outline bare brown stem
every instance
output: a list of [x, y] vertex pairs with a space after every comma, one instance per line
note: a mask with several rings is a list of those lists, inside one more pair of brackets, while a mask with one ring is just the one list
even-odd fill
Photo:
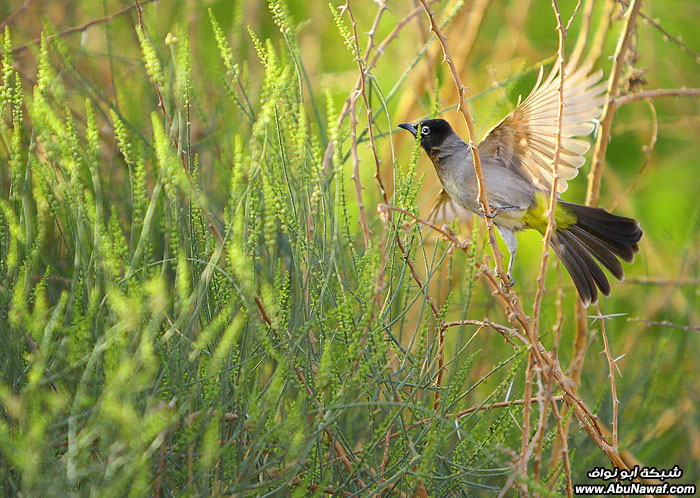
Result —
[[641, 177], [651, 163], [653, 152], [658, 136], [658, 116], [654, 105], [650, 98], [647, 98], [646, 101], [650, 109], [652, 116], [652, 130], [648, 144], [643, 148], [645, 155], [645, 161], [633, 180], [622, 195], [617, 198], [610, 208], [610, 212], [615, 212], [615, 211], [623, 200], [627, 199], [629, 194], [636, 186]]
[[[368, 127], [369, 140], [375, 163], [376, 171], [375, 175], [384, 203], [388, 202], [387, 193], [381, 175], [381, 161], [378, 156], [374, 134], [372, 112], [367, 95], [366, 86], [367, 72], [359, 58], [359, 45], [357, 45], [357, 35], [356, 22], [350, 7], [350, 0], [346, 0], [345, 4], [341, 10], [346, 11], [351, 21], [354, 39], [356, 40], [357, 55], [360, 72], [360, 90], [366, 109], [366, 116]], [[379, 13], [383, 12], [382, 8]]]
[[[700, 62], [700, 53], [692, 49], [679, 38], [675, 36], [662, 27], [658, 20], [652, 18], [640, 12], [639, 16], [647, 23], [652, 25], [656, 29], [660, 31], [666, 41], [670, 41], [679, 47], [681, 51], [687, 53], [693, 57], [694, 57], [696, 62]], [[629, 3], [623, 0], [614, 0], [626, 9], [629, 5]]]
[[[557, 112], [555, 149], [551, 167], [553, 172], [549, 199], [547, 227], [542, 241], [543, 249], [538, 281], [533, 308], [532, 336], [531, 341], [534, 345], [537, 341], [541, 303], [545, 290], [545, 282], [549, 253], [549, 246], [553, 233], [556, 229], [555, 213], [557, 197], [557, 188], [559, 177], [559, 163], [561, 150], [564, 103], [564, 85], [565, 77], [564, 42], [567, 32], [564, 27], [560, 11], [556, 0], [552, 0], [552, 7], [556, 18], [558, 38], [558, 47], [557, 58], [559, 77], [559, 85], [557, 97]], [[546, 411], [543, 406], [539, 406], [541, 411], [537, 429], [534, 474], [535, 481], [539, 480], [539, 475], [544, 427], [546, 420]], [[522, 448], [527, 449], [527, 438], [529, 438], [529, 405], [525, 404], [525, 412], [528, 416], [524, 421]], [[519, 469], [523, 476], [526, 475], [528, 452], [524, 451], [521, 456], [522, 462]], [[541, 393], [543, 389], [541, 384], [540, 373], [541, 366], [537, 366], [537, 375]], [[579, 2], [569, 22], [569, 26], [581, 6]], [[551, 396], [551, 376], [548, 383], [547, 393]], [[532, 380], [532, 375], [529, 371], [525, 378]], [[526, 384], [526, 394], [532, 388]], [[555, 356], [553, 361], [557, 361]]]
[[518, 347], [509, 337], [517, 337], [524, 343], [526, 343], [526, 339], [519, 334], [515, 329], [498, 324], [495, 323], [485, 318], [484, 320], [464, 320], [445, 322], [441, 325], [441, 329], [445, 330], [451, 327], [460, 326], [477, 326], [481, 328], [489, 327], [500, 333], [508, 343], [515, 347]]
[[616, 98], [615, 100], [618, 107], [643, 99], [650, 99], [662, 97], [696, 96], [700, 96], [700, 88], [680, 88], [678, 89], [656, 89], [648, 90], [626, 95]]
[[385, 204], [379, 204], [378, 209], [394, 211], [399, 212], [411, 217], [417, 222], [422, 224], [436, 231], [457, 247], [465, 251], [468, 247], [468, 245], [459, 241], [453, 233], [448, 232], [442, 228], [437, 226], [432, 223], [417, 216], [405, 209], [398, 207]]
[[559, 163], [561, 151], [564, 98], [565, 65], [564, 54], [564, 42], [566, 35], [558, 5], [556, 0], [552, 0], [552, 7], [556, 17], [558, 37], [558, 54], [557, 62], [559, 66], [559, 87], [557, 97], [557, 112], [556, 129], [555, 150], [551, 166], [553, 172], [549, 199], [547, 227], [543, 239], [543, 250], [537, 287], [533, 309], [533, 323], [532, 328], [536, 335], [538, 330], [541, 301], [545, 291], [545, 280], [549, 255], [549, 246], [553, 233], [556, 229], [555, 213], [557, 197], [557, 188], [559, 177]]
[[0, 24], [0, 32], [4, 31], [5, 27], [12, 23], [16, 17], [20, 15], [29, 5], [33, 0], [25, 0], [22, 5], [21, 5], [6, 18]]
[[364, 207], [364, 203], [362, 195], [362, 188], [359, 170], [359, 157], [357, 149], [357, 136], [356, 99], [353, 99], [351, 106], [351, 149], [353, 161], [353, 172], [352, 179], [355, 185], [355, 191], [359, 214], [359, 221], [363, 234], [365, 248], [369, 248], [370, 238], [370, 231], [368, 225]]
[[[619, 400], [617, 397], [617, 393], [615, 379], [615, 364], [611, 354], [605, 326], [605, 318], [601, 318], [600, 321], [601, 330], [604, 346], [604, 352], [608, 362], [609, 372], [609, 377], [611, 386], [611, 390], [613, 410], [612, 433], [612, 446], [616, 451], [618, 448], [618, 422]], [[595, 306], [599, 316], [603, 316], [598, 305]]]
[[441, 31], [435, 19], [433, 11], [425, 0], [420, 0], [430, 22], [431, 29], [435, 34], [443, 50], [444, 60], [448, 65], [458, 93], [459, 99], [458, 109], [462, 114], [467, 125], [469, 145], [473, 156], [473, 160], [478, 186], [477, 201], [484, 215], [487, 228], [489, 241], [494, 257], [498, 273], [504, 284], [506, 283], [502, 260], [502, 254], [498, 248], [493, 221], [490, 217], [490, 209], [485, 189], [482, 167], [475, 139], [474, 123], [466, 103], [466, 87], [462, 82], [450, 53], [446, 36]]
[[550, 403], [557, 426], [558, 435], [561, 446], [561, 452], [565, 473], [568, 498], [572, 498], [573, 494], [572, 478], [569, 458], [568, 443], [564, 426], [559, 408], [555, 402], [555, 398], [551, 398]]
[[658, 321], [648, 320], [640, 318], [628, 318], [627, 321], [632, 322], [638, 322], [642, 323], [647, 326], [657, 326], [673, 328], [686, 331], [693, 331], [700, 332], [700, 326], [692, 325], [682, 325], [673, 323], [669, 321]]
[[588, 189], [585, 204], [594, 206], [598, 204], [603, 165], [612, 126], [612, 122], [617, 106], [616, 100], [621, 72], [625, 63], [625, 58], [630, 42], [631, 35], [635, 28], [635, 22], [641, 8], [642, 0], [632, 0], [624, 16], [624, 24], [622, 33], [618, 40], [617, 47], [613, 57], [613, 64], [611, 73], [609, 77], [606, 95], [607, 99], [602, 111], [600, 128], [596, 140], [591, 169], [588, 178]]
[[[77, 32], [81, 32], [90, 27], [96, 24], [107, 22], [136, 8], [136, 3], [124, 8], [109, 15], [95, 19], [78, 26], [68, 28], [56, 34], [45, 37], [46, 41], [54, 40], [54, 38], [66, 36]], [[33, 45], [37, 45], [41, 42], [41, 38], [38, 38], [24, 44], [13, 48], [11, 52], [16, 53], [20, 52]], [[142, 0], [140, 4], [145, 5], [153, 2], [156, 0]], [[12, 17], [28, 4], [30, 2], [24, 2], [26, 3], [11, 16]], [[3, 23], [0, 27], [4, 28], [5, 23]], [[8, 18], [5, 22], [9, 22], [11, 18]]]
[[[572, 67], [577, 67], [589, 36], [591, 25], [591, 20], [593, 11], [594, 1], [592, 0], [586, 0], [582, 16], [582, 23], [575, 42], [573, 50], [569, 58], [569, 61]], [[573, 20], [573, 15], [571, 19]]]
[[[384, 39], [376, 48], [369, 43], [362, 60], [367, 72], [376, 65], [378, 59], [383, 54], [390, 43], [397, 38], [403, 27], [407, 24], [422, 11], [422, 7], [415, 7], [408, 15], [398, 22], [391, 32]], [[360, 90], [361, 84], [361, 76], [359, 76], [354, 86], [346, 100], [335, 125], [340, 128], [349, 114], [350, 110], [351, 102], [355, 94]], [[333, 154], [334, 145], [331, 140], [325, 149], [322, 165], [323, 171], [328, 171]], [[374, 55], [368, 63], [368, 58], [371, 52], [374, 48]], [[379, 14], [385, 9], [381, 9], [376, 18], [374, 25], [378, 23]], [[374, 38], [374, 33], [369, 41], [373, 42]], [[431, 0], [431, 4], [438, 0]]]

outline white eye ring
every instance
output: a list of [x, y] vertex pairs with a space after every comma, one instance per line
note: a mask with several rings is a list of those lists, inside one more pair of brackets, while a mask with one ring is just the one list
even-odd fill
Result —
[[430, 131], [430, 128], [426, 126], [423, 126], [421, 129], [421, 134], [422, 136], [426, 136], [429, 135]]

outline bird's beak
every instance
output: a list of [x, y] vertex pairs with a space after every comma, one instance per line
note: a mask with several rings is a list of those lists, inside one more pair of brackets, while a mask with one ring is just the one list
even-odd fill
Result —
[[408, 123], [402, 123], [398, 125], [398, 126], [410, 132], [415, 137], [417, 134], [417, 129], [416, 125]]

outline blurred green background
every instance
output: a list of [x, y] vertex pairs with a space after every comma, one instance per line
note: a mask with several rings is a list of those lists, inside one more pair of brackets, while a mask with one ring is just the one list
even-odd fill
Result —
[[[148, 73], [136, 29], [140, 19], [130, 2], [9, 0], [0, 4], [0, 23], [9, 30], [14, 77], [3, 82], [17, 98], [4, 100], [0, 166], [3, 198], [2, 265], [2, 377], [1, 484], [7, 495], [42, 496], [95, 493], [109, 495], [280, 495], [330, 492], [412, 494], [424, 484], [430, 497], [495, 493], [507, 481], [519, 442], [522, 407], [484, 411], [461, 429], [435, 421], [437, 414], [523, 396], [524, 357], [490, 329], [452, 328], [447, 330], [442, 405], [434, 411], [438, 325], [393, 239], [401, 236], [444, 321], [468, 318], [509, 321], [474, 265], [491, 255], [486, 239], [471, 218], [452, 225], [460, 238], [474, 242], [472, 259], [426, 230], [402, 226], [400, 215], [386, 231], [376, 208], [381, 202], [362, 97], [357, 100], [359, 173], [373, 244], [365, 250], [355, 199], [349, 116], [338, 129], [334, 124], [358, 77], [358, 65], [332, 15], [341, 4], [314, 0], [280, 2], [175, 0], [141, 1], [147, 38], [161, 67]], [[645, 233], [636, 260], [600, 307], [618, 369], [620, 449], [642, 464], [685, 470], [680, 483], [700, 482], [700, 379], [696, 371], [700, 344], [700, 178], [698, 171], [700, 102], [696, 96], [630, 102], [616, 112], [607, 153], [599, 206], [638, 219]], [[451, 78], [423, 11], [399, 25], [421, 3], [389, 0], [373, 36], [376, 45], [400, 27], [370, 71], [367, 88], [382, 176], [392, 203], [427, 216], [439, 189], [431, 163], [422, 153], [413, 163], [414, 143], [395, 126], [438, 113], [466, 137]], [[541, 63], [550, 68], [557, 49], [556, 23], [550, 2], [476, 0], [432, 3], [465, 83], [479, 138], [529, 93]], [[619, 88], [624, 93], [660, 88], [700, 88], [700, 4], [691, 0], [645, 1]], [[578, 392], [607, 428], [613, 422], [610, 383], [595, 308], [589, 308], [587, 349]], [[622, 2], [595, 1], [585, 53], [608, 77], [621, 26]], [[532, 310], [542, 250], [540, 234], [520, 234], [515, 289], [526, 311]], [[611, 464], [573, 420], [569, 433], [573, 483], [586, 482], [585, 470]], [[564, 371], [571, 365], [575, 333], [574, 288], [564, 272], [560, 358]], [[550, 262], [539, 333], [550, 349], [557, 316], [557, 274]], [[351, 1], [362, 54], [381, 2]], [[532, 493], [565, 493], [550, 433], [546, 444], [553, 461], [540, 482], [528, 482]], [[583, 204], [591, 153], [562, 198]], [[568, 33], [565, 52], [572, 52], [589, 2], [584, 2]], [[252, 296], [262, 296], [274, 326], [266, 324]], [[332, 139], [337, 153], [324, 170], [322, 157]], [[561, 1], [565, 22], [572, 16], [577, 2]], [[385, 453], [384, 436], [388, 429], [401, 432]], [[405, 428], [427, 417], [433, 421], [425, 431]], [[91, 141], [87, 101], [94, 110], [95, 138]], [[350, 469], [339, 456], [338, 443], [350, 454]], [[162, 94], [166, 113], [160, 111], [154, 81]], [[216, 39], [213, 18], [229, 47]], [[162, 183], [163, 195], [151, 202], [154, 188]], [[119, 143], [117, 120], [129, 138]], [[122, 349], [109, 364], [110, 349]], [[353, 30], [346, 14], [342, 29]]]

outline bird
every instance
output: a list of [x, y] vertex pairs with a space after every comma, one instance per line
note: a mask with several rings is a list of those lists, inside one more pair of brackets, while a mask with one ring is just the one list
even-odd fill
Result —
[[[555, 212], [556, 231], [551, 234], [550, 244], [571, 277], [581, 301], [585, 307], [598, 302], [598, 290], [606, 296], [610, 295], [611, 287], [601, 265], [620, 281], [625, 278], [621, 260], [632, 264], [643, 232], [637, 220], [613, 214], [600, 208], [567, 202], [559, 198], [585, 161], [584, 155], [591, 145], [581, 138], [592, 133], [605, 101], [605, 83], [601, 81], [602, 71], [590, 72], [591, 66], [589, 62], [576, 69], [569, 64], [564, 70], [562, 124]], [[516, 108], [488, 132], [478, 145], [490, 215], [504, 242], [509, 254], [506, 287], [516, 284], [512, 274], [517, 248], [516, 232], [532, 228], [543, 234], [547, 229], [549, 198], [554, 175], [553, 163], [556, 152], [560, 80], [559, 63], [555, 64], [546, 79], [542, 67], [532, 91]], [[478, 188], [471, 147], [456, 134], [445, 119], [425, 119], [414, 124], [402, 122], [399, 127], [412, 133], [432, 161], [443, 189], [439, 198], [484, 217], [481, 205], [477, 202]]]

